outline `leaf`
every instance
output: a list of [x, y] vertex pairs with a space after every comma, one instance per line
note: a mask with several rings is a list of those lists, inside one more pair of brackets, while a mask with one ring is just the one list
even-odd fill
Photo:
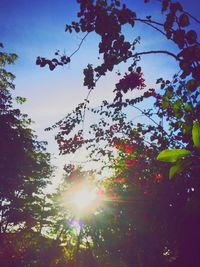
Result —
[[187, 82], [186, 86], [187, 88], [190, 92], [194, 92], [197, 88], [199, 85], [199, 84], [195, 79], [191, 79]]
[[167, 162], [175, 162], [179, 159], [192, 154], [191, 153], [191, 152], [185, 149], [168, 149], [170, 150], [165, 150], [161, 151], [157, 157], [157, 160]]
[[182, 117], [183, 113], [182, 115], [182, 111], [183, 101], [181, 99], [177, 99], [172, 105], [173, 110], [174, 114], [178, 119]]
[[173, 178], [176, 174], [183, 172], [186, 167], [191, 164], [191, 159], [187, 160], [189, 159], [182, 159], [178, 160], [170, 169], [169, 174], [169, 179]]
[[189, 17], [185, 14], [182, 14], [179, 18], [179, 23], [181, 27], [185, 27], [189, 25], [190, 25]]
[[162, 13], [166, 11], [169, 5], [169, 2], [171, 1], [167, 0], [163, 0], [162, 3]]
[[182, 49], [184, 47], [185, 41], [185, 31], [183, 30], [178, 30], [174, 31], [173, 35], [173, 39], [175, 43], [177, 43], [180, 49]]
[[166, 91], [166, 94], [167, 98], [171, 99], [174, 95], [173, 92], [173, 88], [172, 87], [168, 87]]
[[189, 121], [184, 123], [183, 122], [182, 129], [183, 134], [190, 134], [192, 130], [192, 126], [190, 122]]
[[177, 174], [183, 171], [183, 169], [184, 169], [182, 164], [179, 163], [181, 162], [178, 162], [170, 168], [169, 175], [169, 179], [171, 179]]
[[197, 121], [195, 121], [193, 125], [192, 132], [192, 136], [193, 142], [195, 147], [200, 148], [200, 129], [199, 122]]
[[192, 106], [191, 104], [187, 104], [184, 106], [184, 110], [190, 112], [192, 112], [193, 111]]
[[22, 104], [26, 102], [26, 98], [17, 96], [15, 99], [18, 104]]
[[162, 103], [162, 107], [163, 109], [167, 109], [169, 105], [169, 102], [167, 98], [165, 97], [164, 96]]
[[186, 34], [186, 38], [189, 44], [194, 44], [195, 43], [197, 39], [197, 35], [196, 31], [192, 30], [188, 31]]

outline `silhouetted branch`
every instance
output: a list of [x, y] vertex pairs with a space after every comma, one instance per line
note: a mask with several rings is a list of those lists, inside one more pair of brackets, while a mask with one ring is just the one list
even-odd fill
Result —
[[143, 23], [151, 27], [159, 32], [165, 36], [166, 36], [165, 32], [156, 27], [149, 22], [150, 23], [147, 22], [145, 22]]
[[87, 34], [82, 38], [80, 43], [78, 47], [69, 57], [70, 58], [75, 54], [78, 52], [82, 45], [87, 36], [88, 36], [89, 32], [87, 32]]
[[130, 57], [133, 57], [131, 58], [136, 57], [141, 55], [154, 54], [165, 54], [170, 56], [176, 59], [177, 60], [179, 60], [179, 57], [173, 53], [165, 50], [152, 50], [150, 51], [140, 52], [136, 53]]
[[200, 24], [200, 20], [196, 18], [189, 13], [185, 11], [183, 12], [186, 14], [196, 22]]

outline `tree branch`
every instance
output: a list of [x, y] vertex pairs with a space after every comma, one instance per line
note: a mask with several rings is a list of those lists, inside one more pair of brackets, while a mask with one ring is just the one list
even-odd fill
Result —
[[173, 53], [165, 50], [150, 50], [152, 51], [147, 51], [135, 53], [135, 54], [131, 56], [133, 58], [141, 55], [154, 54], [165, 54], [170, 56], [174, 58], [178, 61], [179, 59], [179, 57]]
[[153, 28], [162, 34], [166, 37], [166, 35], [164, 31], [163, 31], [151, 24], [151, 21], [143, 21], [143, 23]]
[[82, 39], [78, 47], [69, 57], [70, 58], [75, 54], [78, 52], [82, 45], [87, 36], [88, 36], [89, 32], [87, 32], [87, 33]]
[[183, 12], [186, 14], [196, 22], [200, 24], [200, 20], [196, 18], [189, 13], [185, 11]]
[[147, 22], [153, 24], [157, 24], [155, 25], [162, 26], [163, 28], [164, 24], [162, 23], [160, 23], [156, 21], [150, 20], [152, 19], [146, 19], [136, 18], [133, 20], [143, 22]]

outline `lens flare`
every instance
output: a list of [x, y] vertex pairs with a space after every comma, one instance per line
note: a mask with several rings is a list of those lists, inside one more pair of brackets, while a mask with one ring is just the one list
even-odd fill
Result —
[[96, 202], [97, 198], [97, 194], [96, 194], [95, 190], [91, 190], [88, 188], [82, 188], [81, 190], [74, 193], [71, 200], [71, 203], [75, 205], [78, 210], [82, 210], [87, 208], [89, 207]]
[[90, 183], [78, 183], [73, 185], [68, 191], [63, 194], [62, 201], [64, 207], [71, 212], [75, 219], [76, 218], [81, 218], [85, 216], [90, 214], [94, 214], [99, 208], [101, 205], [102, 207], [103, 199], [103, 195], [99, 193], [99, 190], [94, 184]]

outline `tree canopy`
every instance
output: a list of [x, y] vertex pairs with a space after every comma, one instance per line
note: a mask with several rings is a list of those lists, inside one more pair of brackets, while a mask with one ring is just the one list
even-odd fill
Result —
[[[37, 141], [30, 128], [30, 120], [18, 110], [13, 108], [12, 99], [9, 88], [13, 88], [12, 80], [15, 76], [4, 69], [5, 64], [14, 62], [16, 55], [1, 53], [1, 66], [2, 110], [0, 121], [5, 132], [0, 141], [5, 148], [1, 155], [2, 177], [0, 194], [2, 201], [1, 222], [3, 235], [8, 232], [21, 236], [26, 240], [32, 239], [29, 245], [22, 245], [21, 241], [16, 243], [23, 248], [18, 265], [23, 266], [72, 266], [76, 267], [99, 266], [139, 267], [146, 266], [169, 266], [197, 267], [200, 259], [198, 249], [200, 245], [199, 225], [200, 221], [199, 207], [200, 193], [199, 173], [200, 169], [200, 102], [199, 98], [200, 80], [200, 48], [197, 31], [193, 29], [193, 21], [200, 22], [185, 10], [179, 2], [168, 0], [160, 0], [162, 17], [158, 19], [149, 16], [142, 18], [123, 1], [113, 0], [78, 0], [79, 10], [76, 21], [66, 25], [66, 32], [71, 33], [84, 34], [77, 49], [69, 56], [57, 51], [53, 60], [38, 56], [35, 63], [41, 67], [48, 66], [52, 71], [57, 67], [69, 64], [75, 54], [79, 53], [82, 45], [93, 31], [99, 38], [97, 50], [100, 63], [96, 67], [89, 63], [83, 70], [84, 79], [83, 83], [89, 92], [86, 99], [64, 118], [45, 130], [57, 129], [56, 139], [61, 155], [77, 153], [84, 148], [89, 152], [88, 158], [91, 162], [102, 161], [101, 171], [86, 170], [81, 166], [66, 163], [62, 182], [54, 193], [44, 195], [42, 189], [46, 186], [52, 171], [49, 154], [45, 152], [43, 144]], [[175, 60], [179, 69], [170, 80], [158, 76], [154, 88], [148, 88], [141, 65], [142, 58], [148, 54], [170, 56]], [[131, 41], [127, 39], [124, 26], [129, 25], [134, 32], [135, 23], [142, 23], [153, 29], [177, 47], [173, 50], [159, 49], [144, 51], [136, 51], [141, 42], [139, 37]], [[111, 72], [121, 67], [122, 63], [128, 63], [117, 74], [119, 78], [116, 84], [112, 85], [114, 94], [113, 101], [104, 100], [99, 107], [90, 107], [90, 98], [99, 80]], [[130, 117], [130, 108], [139, 111], [147, 120], [142, 120], [136, 123]], [[91, 114], [96, 120], [85, 127], [86, 114]], [[5, 258], [6, 251], [2, 248], [0, 255]], [[151, 101], [151, 107], [145, 108], [147, 101]], [[150, 6], [152, 1], [143, 1]], [[7, 239], [9, 235], [4, 238], [4, 245]], [[6, 266], [12, 267], [10, 261]], [[11, 162], [13, 167], [9, 168]]]
[[[0, 234], [1, 238], [0, 259], [1, 263], [5, 266], [11, 266], [16, 259], [17, 266], [26, 266], [24, 251], [27, 244], [25, 244], [32, 234], [30, 229], [34, 229], [39, 235], [45, 225], [46, 214], [43, 211], [45, 205], [44, 196], [44, 188], [49, 184], [53, 169], [50, 162], [50, 154], [45, 151], [45, 142], [39, 142], [30, 127], [31, 121], [26, 114], [21, 113], [20, 109], [15, 107], [14, 102], [22, 103], [26, 100], [20, 96], [13, 100], [12, 91], [15, 87], [13, 81], [15, 77], [12, 73], [6, 70], [9, 64], [13, 64], [17, 58], [17, 54], [2, 52], [0, 54], [0, 126], [1, 130], [0, 145], [0, 200], [1, 204], [0, 209]], [[3, 51], [3, 46], [1, 43], [1, 48]]]

